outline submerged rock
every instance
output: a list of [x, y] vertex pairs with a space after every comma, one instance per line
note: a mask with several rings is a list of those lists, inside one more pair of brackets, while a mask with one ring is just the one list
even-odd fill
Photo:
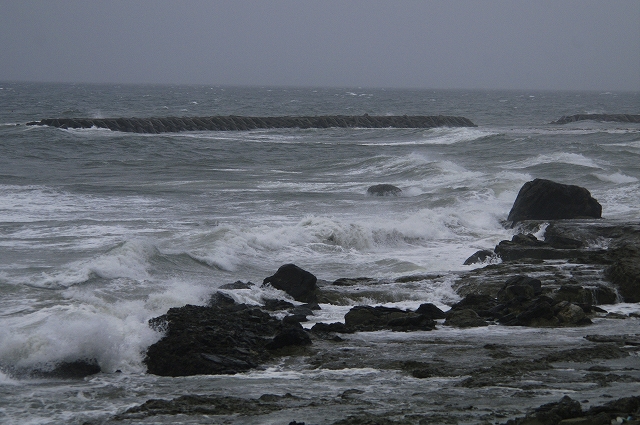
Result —
[[508, 220], [514, 222], [526, 220], [549, 220], [583, 218], [587, 217], [594, 218], [601, 218], [602, 208], [598, 201], [593, 198], [588, 190], [578, 186], [562, 184], [543, 179], [537, 179], [525, 183], [519, 192], [512, 208], [508, 216]]
[[367, 195], [380, 196], [398, 196], [402, 193], [401, 189], [393, 185], [389, 184], [377, 184], [379, 185], [370, 186], [367, 190]]

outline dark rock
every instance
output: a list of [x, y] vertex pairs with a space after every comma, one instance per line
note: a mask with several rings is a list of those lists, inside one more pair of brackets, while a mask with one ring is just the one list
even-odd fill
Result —
[[235, 300], [229, 295], [219, 291], [218, 291], [212, 295], [209, 301], [209, 305], [222, 304], [228, 304], [230, 305], [235, 303]]
[[464, 265], [468, 265], [485, 262], [488, 259], [495, 257], [495, 253], [493, 251], [487, 250], [480, 250], [475, 253], [471, 256], [465, 260]]
[[355, 306], [345, 316], [345, 324], [347, 328], [359, 331], [370, 331], [385, 330], [403, 331], [434, 330], [436, 323], [427, 317], [410, 311], [404, 311], [396, 308], [363, 306]]
[[400, 116], [333, 116], [315, 117], [311, 116], [279, 117], [252, 117], [230, 116], [196, 117], [175, 117], [85, 119], [79, 118], [44, 119], [25, 123], [29, 125], [44, 125], [61, 128], [89, 128], [93, 126], [119, 131], [146, 133], [210, 130], [215, 131], [243, 131], [266, 128], [321, 128], [336, 127], [351, 128], [355, 127], [368, 128], [392, 127], [397, 128], [430, 128], [446, 126], [451, 127], [476, 127], [469, 119], [463, 117], [443, 116], [432, 117], [428, 116]]
[[596, 359], [616, 359], [629, 356], [628, 352], [620, 348], [618, 345], [609, 343], [605, 343], [597, 345], [580, 348], [565, 350], [547, 355], [544, 359], [549, 362], [587, 362]]
[[535, 410], [532, 416], [542, 424], [554, 425], [564, 419], [573, 418], [578, 417], [582, 415], [582, 409], [579, 401], [574, 400], [567, 396], [564, 396], [559, 402], [546, 404], [541, 406]]
[[572, 303], [589, 305], [596, 304], [613, 304], [617, 302], [617, 293], [611, 288], [601, 285], [594, 288], [587, 288], [574, 284], [566, 284], [568, 285], [563, 285], [550, 295], [557, 302], [564, 301], [568, 301]]
[[456, 310], [470, 309], [474, 311], [479, 315], [483, 317], [492, 317], [493, 315], [492, 311], [496, 308], [497, 302], [495, 298], [488, 295], [480, 294], [470, 294], [454, 305], [453, 304], [451, 310], [446, 314], [448, 315]]
[[468, 309], [458, 309], [450, 312], [447, 316], [447, 318], [444, 324], [450, 326], [458, 327], [463, 328], [475, 327], [488, 326], [488, 323], [477, 314], [474, 310]]
[[287, 264], [280, 267], [275, 274], [263, 280], [263, 285], [269, 284], [275, 288], [284, 291], [298, 301], [308, 303], [317, 302], [318, 287], [316, 283], [317, 279], [314, 275], [293, 264]]
[[264, 309], [270, 311], [287, 310], [291, 308], [295, 308], [295, 305], [292, 303], [284, 300], [276, 299], [264, 299]]
[[338, 286], [353, 286], [373, 284], [380, 282], [377, 280], [372, 278], [362, 277], [357, 278], [340, 278], [334, 281], [331, 285]]
[[367, 190], [367, 195], [382, 196], [399, 196], [403, 191], [399, 188], [390, 184], [377, 184], [379, 185], [370, 186]]
[[516, 222], [524, 220], [544, 220], [571, 219], [584, 217], [601, 218], [602, 207], [591, 195], [587, 189], [572, 185], [566, 185], [543, 179], [536, 179], [524, 184], [520, 190], [508, 217], [509, 221]]
[[640, 123], [640, 115], [626, 114], [578, 114], [574, 115], [568, 116], [563, 116], [558, 120], [551, 123], [552, 124], [565, 124], [580, 121], [586, 120], [590, 120], [604, 122], [617, 122], [636, 123]]
[[446, 318], [446, 313], [432, 303], [425, 303], [421, 304], [415, 312], [428, 318], [433, 320], [442, 319]]
[[225, 284], [219, 287], [219, 289], [233, 290], [250, 289], [255, 285], [251, 282], [247, 282], [237, 281], [236, 282], [227, 284]]
[[[165, 332], [165, 336], [160, 340], [148, 348], [144, 361], [150, 373], [163, 376], [183, 376], [201, 374], [232, 374], [245, 371], [255, 367], [271, 358], [267, 345], [277, 335], [286, 335], [288, 327], [259, 308], [241, 304], [213, 303], [207, 307], [189, 305], [171, 309], [164, 315], [150, 320], [150, 326]], [[274, 345], [282, 344], [280, 337]]]
[[80, 360], [57, 363], [52, 369], [34, 370], [33, 375], [40, 376], [47, 378], [79, 379], [102, 372], [100, 367], [95, 359], [83, 359], [85, 360]]
[[617, 287], [620, 294], [624, 301], [630, 303], [636, 303], [640, 302], [640, 247], [636, 245], [626, 244], [618, 248], [609, 251], [614, 263], [605, 272], [610, 281]]
[[338, 322], [331, 323], [329, 324], [320, 322], [315, 324], [311, 329], [312, 332], [317, 333], [352, 333], [355, 331], [347, 327], [344, 323]]
[[266, 348], [270, 350], [276, 350], [284, 347], [297, 346], [302, 346], [311, 345], [312, 342], [308, 334], [300, 327], [292, 327], [286, 328], [278, 333], [273, 339], [273, 340], [266, 345]]
[[288, 324], [292, 324], [304, 322], [308, 321], [307, 317], [304, 315], [298, 314], [294, 314], [292, 315], [286, 316], [282, 319], [283, 323]]
[[520, 275], [508, 279], [502, 289], [498, 292], [497, 297], [499, 303], [507, 303], [515, 301], [519, 301], [520, 302], [532, 299], [536, 296], [540, 295], [542, 291], [541, 286], [541, 281], [527, 276]]
[[256, 400], [233, 397], [212, 395], [184, 395], [171, 400], [151, 399], [140, 405], [127, 409], [124, 413], [117, 415], [114, 419], [120, 421], [142, 419], [148, 417], [162, 415], [196, 415], [200, 416], [207, 415], [253, 415], [264, 414], [280, 409], [278, 405]]

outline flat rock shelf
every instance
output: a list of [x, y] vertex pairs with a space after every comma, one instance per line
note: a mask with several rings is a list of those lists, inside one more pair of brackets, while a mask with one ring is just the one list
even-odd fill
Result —
[[258, 129], [283, 128], [422, 128], [449, 127], [477, 127], [474, 123], [467, 118], [451, 116], [370, 116], [366, 114], [359, 116], [345, 116], [341, 115], [323, 116], [289, 116], [267, 117], [231, 116], [143, 118], [106, 118], [102, 119], [84, 118], [60, 118], [29, 122], [25, 125], [34, 125], [47, 126], [66, 129], [93, 128], [102, 128], [114, 131], [142, 133], [157, 133], [191, 131], [244, 131]]

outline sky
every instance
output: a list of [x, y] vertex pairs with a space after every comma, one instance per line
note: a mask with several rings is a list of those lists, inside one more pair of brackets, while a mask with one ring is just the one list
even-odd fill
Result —
[[356, 87], [454, 89], [601, 90], [640, 91], [640, 0], [421, 0], [207, 0], [0, 0], [0, 81], [240, 85], [261, 86]]

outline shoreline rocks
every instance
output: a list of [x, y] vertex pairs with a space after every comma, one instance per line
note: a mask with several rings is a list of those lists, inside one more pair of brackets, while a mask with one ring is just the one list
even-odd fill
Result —
[[147, 349], [144, 361], [147, 367], [148, 373], [164, 376], [185, 376], [201, 374], [233, 374], [246, 371], [257, 367], [274, 356], [273, 350], [294, 346], [303, 346], [311, 344], [310, 338], [298, 323], [280, 321], [257, 307], [235, 303], [231, 297], [218, 293], [211, 305], [207, 306], [188, 305], [178, 308], [172, 308], [164, 315], [150, 320], [150, 326], [165, 332], [165, 336]]

